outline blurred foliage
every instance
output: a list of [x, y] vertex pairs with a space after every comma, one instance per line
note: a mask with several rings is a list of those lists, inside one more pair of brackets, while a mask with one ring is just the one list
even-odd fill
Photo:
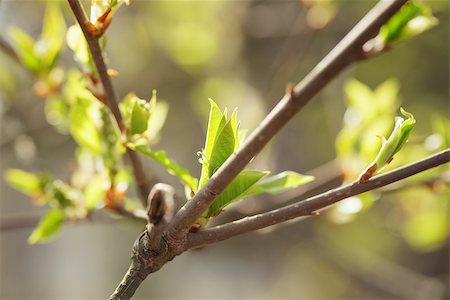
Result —
[[[398, 116], [393, 132], [388, 140], [382, 139], [381, 147], [376, 145], [377, 137], [383, 137], [389, 132], [394, 114], [400, 102], [398, 98], [399, 84], [393, 79], [386, 81], [373, 90], [360, 82], [353, 79], [346, 82], [345, 91], [348, 106], [344, 116], [344, 125], [336, 141], [336, 149], [345, 177], [345, 181], [353, 181], [366, 164], [370, 167], [360, 176], [365, 176], [368, 171], [380, 171], [380, 169], [370, 170], [374, 165], [382, 168], [390, 164], [394, 154], [404, 145], [415, 122], [412, 114], [401, 112], [409, 118], [404, 120]], [[428, 203], [428, 210], [414, 209], [404, 216], [404, 222], [400, 227], [408, 228], [402, 231], [407, 242], [419, 249], [434, 249], [447, 241], [448, 233], [447, 218], [442, 216], [442, 208], [448, 208], [448, 188], [441, 188], [446, 184], [448, 173], [446, 166], [442, 166], [403, 180], [399, 189], [396, 193], [401, 201], [410, 204], [411, 198], [409, 185], [426, 186], [431, 184], [430, 188], [425, 188], [422, 192], [412, 197]], [[447, 142], [450, 135], [447, 118], [435, 116], [432, 120], [434, 131], [424, 138], [414, 138], [412, 142], [404, 146], [405, 150], [394, 158], [391, 164], [397, 167], [425, 156], [448, 148]], [[347, 222], [353, 220], [361, 210], [370, 206], [379, 196], [379, 191], [371, 191], [357, 197], [353, 197], [340, 202], [328, 212], [329, 217], [336, 222]], [[433, 215], [437, 217], [433, 220], [434, 226], [418, 226], [425, 220]], [[375, 162], [369, 162], [376, 156]]]
[[[135, 1], [132, 6], [118, 10], [123, 1], [84, 1], [94, 6], [89, 12], [92, 31], [98, 33], [107, 64], [120, 71], [115, 84], [120, 95], [124, 95], [120, 108], [125, 118], [123, 128], [119, 128], [104, 104], [103, 90], [81, 31], [77, 24], [57, 34], [65, 26], [54, 11], [53, 22], [61, 22], [52, 34], [66, 42], [70, 51], [63, 52], [63, 44], [51, 67], [43, 66], [52, 60], [41, 58], [38, 44], [43, 35], [39, 32], [43, 2], [31, 2], [25, 6], [13, 1], [2, 3], [1, 23], [7, 27], [9, 20], [23, 28], [24, 44], [30, 43], [24, 65], [37, 80], [34, 91], [46, 101], [36, 101], [29, 92], [30, 78], [4, 56], [0, 56], [0, 109], [3, 114], [2, 143], [18, 160], [10, 159], [5, 149], [4, 166], [38, 171], [43, 165], [56, 175], [12, 169], [5, 174], [9, 184], [32, 198], [34, 204], [48, 206], [48, 211], [30, 238], [29, 242], [42, 242], [55, 236], [65, 221], [84, 219], [104, 207], [132, 210], [142, 208], [134, 193], [134, 177], [122, 161], [125, 148], [132, 148], [161, 165], [150, 165], [160, 179], [174, 184], [177, 178], [187, 189], [187, 199], [198, 187], [198, 180], [190, 174], [200, 168], [194, 153], [203, 147], [201, 129], [207, 122], [210, 109], [207, 98], [218, 99], [219, 107], [239, 107], [240, 128], [254, 129], [283, 92], [286, 82], [299, 80], [347, 32], [373, 3], [369, 1], [302, 0], [298, 1]], [[215, 260], [193, 258], [197, 267], [211, 273], [198, 285], [202, 295], [214, 291], [215, 278], [237, 283], [237, 289], [220, 288], [218, 293], [233, 293], [232, 298], [255, 297], [354, 298], [388, 298], [382, 284], [393, 282], [396, 291], [406, 284], [404, 299], [416, 298], [421, 289], [426, 297], [432, 283], [449, 274], [444, 264], [448, 239], [448, 169], [444, 166], [414, 176], [391, 186], [342, 201], [322, 214], [325, 218], [315, 218], [298, 226], [285, 227], [270, 236], [252, 235], [223, 244]], [[404, 148], [385, 169], [390, 170], [450, 147], [450, 123], [448, 113], [448, 1], [419, 1], [411, 4], [385, 26], [376, 39], [382, 47], [394, 49], [348, 70], [341, 78], [357, 77], [344, 84], [347, 109], [336, 143], [336, 154], [344, 171], [346, 182], [355, 180], [377, 155], [382, 144], [378, 136], [389, 136], [400, 105], [408, 108], [419, 121]], [[337, 80], [322, 92], [252, 163], [251, 168], [265, 170], [307, 170], [335, 157], [332, 144], [339, 129], [344, 109], [340, 99], [342, 81]], [[261, 179], [238, 198], [264, 192], [274, 193], [303, 184], [311, 178], [287, 171]], [[241, 202], [222, 217], [228, 220], [278, 205], [278, 196]], [[197, 287], [195, 281], [174, 290], [150, 281], [148, 287], [149, 293], [137, 297], [181, 298]], [[411, 284], [407, 277], [385, 271], [381, 266], [387, 262], [408, 270], [419, 284]], [[4, 267], [7, 281], [18, 273], [20, 262], [28, 273], [31, 257]], [[110, 287], [111, 277], [101, 275], [92, 280], [83, 272], [86, 287], [83, 299], [89, 292], [89, 281], [99, 291], [102, 279]], [[31, 292], [40, 279], [31, 274], [27, 280], [20, 273], [17, 287], [22, 291], [27, 281]], [[47, 120], [57, 131], [75, 138], [61, 137], [42, 125], [39, 112], [44, 105]], [[431, 7], [440, 25], [408, 42], [399, 42], [437, 23], [424, 5]], [[24, 162], [19, 154], [37, 147], [38, 160]], [[114, 251], [104, 255], [103, 250], [107, 242], [106, 236], [98, 236], [103, 259], [109, 263]], [[24, 207], [19, 200], [1, 205], [5, 212]], [[75, 157], [66, 169], [67, 150], [76, 146]], [[116, 239], [128, 236], [114, 231], [112, 247], [120, 248]], [[168, 270], [161, 280], [173, 280], [178, 273]], [[95, 259], [88, 246], [85, 258], [77, 251], [79, 259]], [[61, 5], [68, 20], [74, 20], [66, 5]], [[228, 198], [233, 199], [243, 188], [238, 185]], [[69, 274], [56, 266], [51, 273], [65, 275]], [[157, 88], [164, 101], [155, 98], [152, 88]], [[378, 256], [361, 259], [364, 250]], [[7, 35], [18, 53], [16, 37]], [[57, 243], [52, 260], [62, 253]], [[252, 280], [260, 287], [250, 295]], [[9, 235], [3, 247], [14, 247]], [[55, 298], [53, 291], [63, 285], [47, 286]], [[34, 63], [43, 63], [38, 75]], [[399, 96], [399, 80], [402, 84], [403, 100]], [[373, 285], [380, 284], [380, 291], [373, 292]], [[14, 288], [8, 284], [2, 295]], [[372, 284], [361, 284], [368, 277]], [[177, 177], [166, 176], [164, 169]], [[252, 272], [251, 280], [243, 271]], [[34, 263], [42, 257], [34, 254]], [[256, 265], [251, 259], [260, 259]]]

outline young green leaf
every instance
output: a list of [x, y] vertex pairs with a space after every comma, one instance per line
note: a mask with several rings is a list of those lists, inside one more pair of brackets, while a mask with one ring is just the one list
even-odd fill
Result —
[[396, 120], [394, 129], [388, 139], [383, 141], [383, 144], [377, 156], [374, 161], [360, 176], [359, 182], [363, 183], [367, 181], [375, 174], [381, 171], [385, 167], [389, 164], [393, 157], [403, 146], [406, 142], [408, 138], [410, 133], [414, 127], [416, 121], [411, 113], [406, 112], [402, 107], [400, 112], [407, 118], [406, 120], [401, 117], [397, 117]]
[[106, 192], [108, 188], [110, 183], [107, 177], [102, 174], [98, 174], [93, 177], [91, 181], [90, 180], [84, 190], [84, 195], [86, 202], [86, 210], [90, 211], [96, 208], [96, 207], [101, 201], [105, 199]]
[[181, 166], [173, 160], [168, 157], [165, 151], [158, 151], [154, 152], [148, 145], [131, 143], [127, 143], [127, 147], [131, 149], [139, 152], [149, 157], [166, 168], [169, 173], [176, 176], [186, 185], [192, 190], [196, 189], [198, 184], [198, 180], [191, 175], [189, 171], [185, 168]]
[[53, 67], [64, 45], [64, 39], [66, 32], [66, 24], [62, 13], [58, 3], [56, 2], [49, 2], [47, 5], [41, 37], [37, 44], [38, 53], [42, 61], [42, 65], [46, 66], [49, 70]]
[[304, 175], [291, 171], [285, 171], [276, 175], [264, 178], [247, 190], [243, 196], [252, 196], [264, 193], [277, 194], [310, 182], [314, 180], [313, 176]]
[[41, 219], [37, 226], [32, 233], [28, 239], [28, 243], [32, 244], [45, 242], [56, 235], [61, 229], [64, 221], [64, 213], [59, 209], [52, 209], [45, 214]]
[[83, 35], [81, 28], [77, 25], [73, 25], [68, 28], [66, 35], [66, 42], [68, 46], [74, 53], [74, 59], [83, 65], [89, 65], [91, 59], [87, 43]]
[[168, 111], [168, 104], [164, 102], [157, 102], [151, 110], [152, 113], [149, 119], [148, 124], [147, 136], [148, 140], [150, 143], [154, 143], [158, 138], [160, 132], [166, 119]]
[[39, 59], [34, 52], [35, 42], [32, 37], [31, 37], [25, 32], [21, 29], [17, 27], [12, 27], [8, 29], [8, 33], [11, 38], [12, 42], [12, 46], [16, 52], [19, 58], [23, 65], [33, 73], [38, 74], [41, 68], [41, 63]]
[[131, 115], [130, 126], [130, 131], [132, 135], [135, 134], [140, 134], [146, 131], [148, 127], [148, 124], [150, 116], [150, 112], [149, 105], [145, 100], [139, 99], [136, 97], [133, 102], [134, 102], [132, 109]]
[[29, 196], [34, 197], [41, 195], [44, 191], [45, 185], [48, 181], [47, 176], [41, 175], [41, 176], [31, 173], [27, 172], [17, 169], [8, 169], [5, 174], [5, 179], [8, 183], [10, 185], [19, 191]]
[[99, 131], [94, 120], [95, 107], [93, 105], [90, 101], [86, 99], [78, 98], [72, 106], [70, 114], [70, 127], [71, 133], [76, 142], [82, 147], [84, 147], [94, 153], [99, 154], [101, 153], [101, 140], [100, 136]]
[[215, 200], [207, 212], [206, 217], [208, 218], [221, 210], [228, 205], [237, 200], [243, 197], [249, 189], [259, 181], [262, 177], [266, 176], [270, 172], [265, 172], [253, 170], [244, 170], [235, 178]]
[[231, 120], [229, 120], [218, 135], [212, 151], [211, 155], [209, 159], [208, 173], [208, 177], [211, 177], [217, 170], [235, 150], [235, 132], [233, 132], [233, 126]]
[[236, 119], [236, 109], [230, 118], [227, 122], [227, 109], [222, 113], [216, 103], [211, 99], [209, 99], [211, 107], [209, 116], [205, 147], [202, 152], [202, 156], [201, 160], [202, 164], [201, 178], [200, 179], [199, 188], [203, 187], [209, 179], [225, 161], [237, 148], [239, 145], [239, 139], [238, 125]]
[[436, 18], [432, 16], [430, 9], [424, 5], [410, 1], [401, 8], [385, 25], [381, 27], [378, 39], [380, 39], [382, 43], [387, 44], [404, 39], [410, 38], [423, 32], [435, 26], [438, 22]]

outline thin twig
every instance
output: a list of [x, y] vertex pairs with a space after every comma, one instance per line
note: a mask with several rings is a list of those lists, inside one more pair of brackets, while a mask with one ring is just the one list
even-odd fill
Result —
[[439, 153], [397, 169], [385, 174], [378, 176], [363, 184], [355, 183], [347, 185], [290, 205], [264, 213], [241, 219], [237, 221], [215, 227], [194, 233], [189, 234], [186, 249], [195, 248], [225, 240], [235, 236], [277, 224], [295, 218], [314, 215], [317, 211], [346, 198], [376, 189], [446, 163], [450, 162], [450, 148]]
[[10, 44], [1, 36], [0, 37], [0, 47], [3, 51], [4, 52], [14, 60], [20, 64], [21, 64], [21, 62], [17, 54]]
[[225, 188], [261, 150], [279, 130], [315, 96], [319, 91], [345, 68], [353, 62], [362, 58], [362, 46], [376, 34], [380, 28], [407, 0], [395, 0], [393, 1], [380, 1], [351, 31], [301, 82], [285, 95], [238, 150], [225, 162], [202, 189], [198, 191], [192, 200], [188, 201], [176, 216], [170, 228], [170, 235], [177, 237], [183, 237], [200, 215], [212, 204], [215, 199]]
[[5, 231], [17, 229], [30, 228], [34, 227], [39, 221], [43, 214], [42, 212], [24, 212], [22, 213], [18, 213], [2, 215], [0, 218], [0, 231]]
[[[76, 223], [88, 222], [93, 220], [98, 221], [108, 221], [116, 219], [111, 217], [111, 213], [118, 216], [125, 218], [128, 220], [137, 222], [142, 224], [146, 224], [147, 220], [146, 213], [144, 210], [140, 210], [130, 211], [123, 209], [115, 209], [113, 210], [104, 208], [102, 209], [96, 210], [89, 214], [86, 218], [80, 219], [70, 219], [65, 221], [69, 222]], [[0, 231], [8, 231], [12, 230], [21, 229], [32, 228], [36, 226], [44, 214], [43, 212], [20, 212], [22, 213], [17, 213], [2, 215], [0, 218]], [[102, 215], [109, 215], [109, 218], [103, 217], [99, 217]]]
[[[85, 37], [98, 73], [104, 89], [106, 97], [106, 103], [112, 112], [117, 122], [122, 129], [123, 125], [122, 118], [118, 105], [119, 99], [113, 85], [110, 77], [107, 72], [107, 68], [102, 53], [98, 38], [93, 35], [87, 28], [86, 25], [89, 21], [85, 12], [79, 0], [68, 0], [71, 8], [82, 30]], [[135, 152], [127, 148], [127, 154], [130, 160], [133, 170], [140, 198], [144, 206], [146, 206], [146, 202], [150, 188], [143, 170], [142, 164], [139, 158]]]

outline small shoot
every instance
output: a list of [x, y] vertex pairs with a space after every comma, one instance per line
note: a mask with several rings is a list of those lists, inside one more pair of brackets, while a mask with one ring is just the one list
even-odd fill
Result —
[[383, 143], [381, 148], [372, 164], [360, 175], [359, 179], [359, 183], [364, 183], [368, 181], [372, 176], [378, 173], [384, 169], [393, 159], [394, 155], [399, 152], [406, 142], [411, 132], [415, 125], [415, 119], [413, 115], [402, 108], [399, 108], [401, 112], [407, 119], [400, 117], [396, 117], [395, 126], [391, 134], [387, 140], [383, 138]]
[[[209, 219], [218, 215], [222, 212], [225, 207], [238, 200], [248, 196], [252, 196], [264, 193], [276, 194], [299, 186], [314, 179], [310, 176], [305, 176], [291, 171], [287, 171], [270, 177], [266, 177], [270, 172], [266, 171], [252, 170], [243, 170], [224, 190], [214, 201], [207, 211], [197, 220], [193, 230], [197, 230], [203, 227], [207, 224]], [[237, 110], [235, 109], [229, 119], [227, 117], [227, 110], [221, 111], [217, 104], [213, 100], [209, 99], [210, 103], [210, 110], [205, 145], [204, 149], [199, 153], [201, 157], [199, 161], [202, 163], [201, 177], [199, 182], [198, 189], [201, 189], [213, 175], [240, 146], [245, 136], [239, 128], [240, 124], [237, 120]], [[195, 194], [196, 190], [192, 189], [190, 193]]]
[[418, 3], [413, 1], [409, 1], [384, 25], [380, 29], [379, 34], [373, 39], [368, 42], [364, 47], [368, 52], [373, 51], [378, 52], [386, 49], [398, 42], [412, 38], [438, 25], [439, 21], [432, 14], [431, 9], [422, 3]]

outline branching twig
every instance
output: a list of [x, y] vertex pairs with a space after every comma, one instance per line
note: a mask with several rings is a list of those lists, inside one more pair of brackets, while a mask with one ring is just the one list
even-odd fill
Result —
[[[71, 8], [82, 30], [85, 37], [98, 73], [103, 86], [106, 97], [106, 103], [112, 112], [117, 122], [122, 129], [123, 125], [122, 118], [118, 105], [119, 99], [114, 88], [110, 77], [107, 72], [107, 68], [104, 60], [98, 38], [91, 33], [86, 26], [89, 22], [86, 14], [79, 0], [68, 0]], [[141, 201], [145, 207], [146, 201], [150, 188], [143, 170], [142, 164], [139, 158], [135, 152], [127, 148], [127, 154], [130, 160], [133, 170]]]
[[363, 45], [375, 35], [383, 24], [404, 4], [407, 0], [395, 0], [393, 1], [380, 1], [353, 29], [298, 85], [289, 90], [286, 94], [243, 144], [219, 169], [202, 189], [197, 192], [193, 199], [187, 202], [183, 208], [179, 211], [171, 225], [171, 235], [179, 238], [183, 237], [200, 215], [211, 205], [214, 200], [225, 188], [282, 127], [328, 83], [346, 67], [355, 61], [360, 60], [363, 56]]
[[186, 249], [198, 247], [225, 240], [238, 235], [263, 228], [295, 218], [303, 216], [310, 216], [319, 210], [346, 198], [376, 189], [427, 170], [446, 163], [450, 161], [450, 148], [444, 151], [406, 166], [397, 169], [385, 174], [378, 176], [363, 184], [355, 183], [347, 185], [310, 198], [300, 202], [261, 214], [256, 215], [223, 225], [218, 226], [195, 233], [189, 234], [188, 241]]

